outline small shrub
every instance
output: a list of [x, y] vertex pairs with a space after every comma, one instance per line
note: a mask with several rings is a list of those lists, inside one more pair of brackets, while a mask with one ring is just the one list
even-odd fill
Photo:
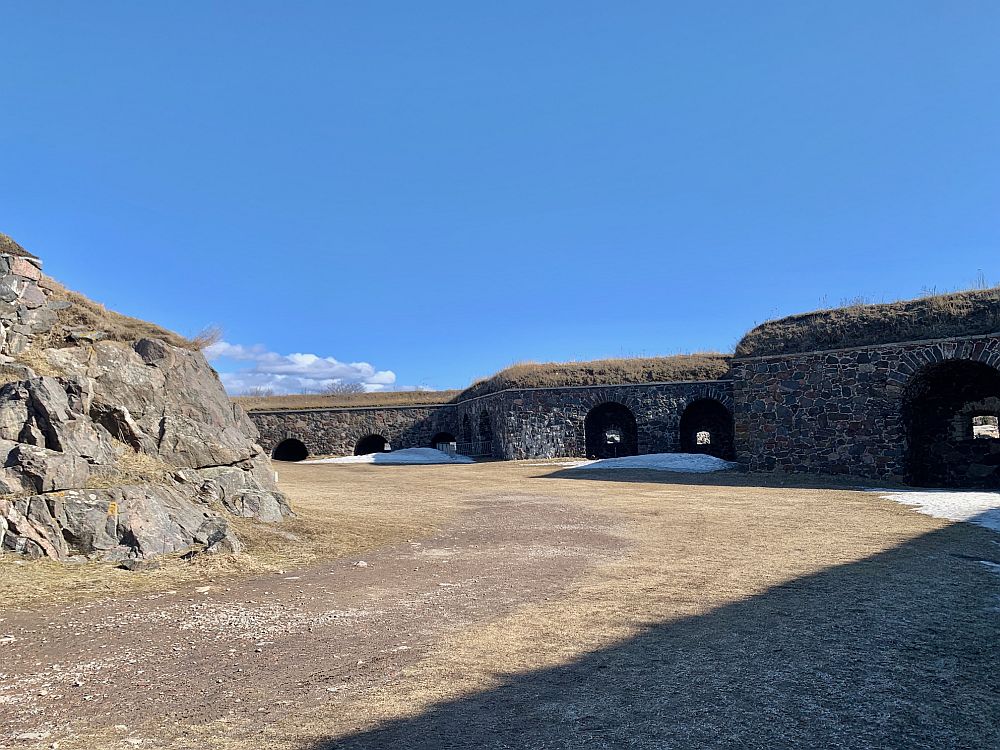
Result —
[[241, 397], [248, 398], [269, 398], [275, 395], [274, 389], [266, 386], [255, 386], [245, 390]]
[[219, 342], [222, 338], [223, 333], [221, 328], [217, 326], [208, 326], [188, 340], [188, 348], [194, 350], [201, 351]]
[[325, 386], [317, 392], [323, 395], [359, 394], [365, 392], [365, 388], [361, 383], [351, 382], [335, 382]]

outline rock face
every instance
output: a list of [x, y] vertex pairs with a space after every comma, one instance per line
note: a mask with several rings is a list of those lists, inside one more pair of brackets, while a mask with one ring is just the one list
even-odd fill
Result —
[[174, 551], [240, 552], [241, 545], [226, 523], [228, 514], [276, 523], [292, 512], [276, 487], [269, 460], [257, 443], [258, 431], [240, 408], [232, 404], [202, 353], [149, 338], [132, 341], [110, 340], [104, 331], [79, 332], [66, 327], [60, 313], [71, 307], [41, 273], [40, 260], [0, 254], [0, 373], [4, 382], [0, 391], [0, 552], [61, 559], [135, 560]]

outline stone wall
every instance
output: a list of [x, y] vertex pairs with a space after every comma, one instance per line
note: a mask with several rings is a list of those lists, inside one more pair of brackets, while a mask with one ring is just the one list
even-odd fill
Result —
[[[681, 451], [680, 422], [687, 406], [698, 399], [714, 399], [733, 413], [736, 459], [750, 470], [839, 474], [916, 483], [1000, 487], [1000, 441], [972, 440], [971, 417], [995, 411], [992, 406], [1000, 402], [1000, 389], [985, 381], [973, 387], [976, 377], [957, 374], [941, 391], [967, 394], [953, 405], [943, 396], [930, 399], [933, 408], [915, 406], [915, 379], [937, 363], [966, 362], [996, 371], [1000, 366], [1000, 334], [948, 340], [914, 342], [733, 360], [732, 380], [509, 390], [451, 405], [432, 407], [351, 409], [252, 413], [268, 449], [287, 437], [302, 440], [313, 454], [350, 454], [359, 438], [372, 433], [383, 434], [395, 448], [429, 446], [434, 433], [448, 431], [463, 441], [466, 419], [476, 434], [484, 412], [492, 428], [492, 455], [503, 460], [586, 455], [585, 419], [590, 410], [606, 401], [623, 404], [635, 415], [637, 449], [640, 454]], [[948, 409], [949, 428], [941, 431], [926, 414]], [[922, 471], [913, 463], [927, 459], [937, 464]], [[907, 409], [923, 409], [924, 415], [907, 416]], [[919, 437], [931, 430], [933, 440]], [[929, 444], [914, 448], [916, 439]]]
[[768, 357], [735, 359], [733, 368], [737, 457], [752, 471], [772, 471], [844, 474], [873, 478], [906, 481], [912, 477], [907, 458], [910, 447], [905, 416], [908, 394], [914, 377], [933, 365], [953, 360], [978, 363], [1000, 369], [1000, 337], [994, 335], [944, 341], [926, 341]]
[[703, 398], [716, 398], [732, 411], [731, 383], [727, 381], [692, 382], [510, 391], [500, 394], [504, 398], [494, 407], [501, 427], [497, 457], [509, 459], [582, 456], [586, 453], [585, 419], [591, 409], [605, 402], [621, 403], [630, 409], [635, 416], [638, 435], [638, 454], [678, 451], [680, 443], [679, 426], [684, 409], [690, 402]]
[[250, 416], [260, 429], [262, 445], [270, 451], [288, 437], [304, 442], [311, 455], [351, 455], [358, 440], [372, 433], [386, 437], [394, 449], [427, 446], [437, 432], [450, 432], [462, 443], [466, 415], [475, 440], [480, 440], [484, 413], [492, 432], [493, 454], [496, 458], [515, 459], [585, 455], [584, 421], [589, 410], [608, 401], [624, 404], [636, 415], [639, 453], [678, 451], [680, 418], [687, 404], [701, 398], [715, 398], [732, 411], [731, 384], [727, 381], [697, 382], [512, 390], [485, 396], [457, 404], [426, 407], [365, 408], [254, 412]]
[[261, 444], [270, 452], [285, 439], [296, 439], [304, 444], [311, 455], [351, 455], [359, 440], [369, 435], [380, 435], [386, 438], [393, 449], [429, 446], [434, 435], [442, 431], [458, 435], [461, 428], [461, 416], [456, 416], [453, 407], [423, 407], [359, 408], [264, 412], [251, 412], [250, 416], [259, 429]]

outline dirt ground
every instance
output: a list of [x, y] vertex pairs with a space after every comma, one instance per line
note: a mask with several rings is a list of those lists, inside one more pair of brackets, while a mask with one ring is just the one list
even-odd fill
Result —
[[0, 567], [0, 748], [346, 748], [1000, 748], [1000, 576], [981, 561], [1000, 562], [1000, 536], [979, 527], [936, 520], [892, 502], [830, 482], [792, 482], [738, 474], [674, 475], [661, 472], [596, 472], [524, 462], [441, 466], [283, 465], [279, 476], [301, 517], [279, 532], [246, 527], [250, 551], [243, 561], [193, 565], [170, 560], [161, 570], [134, 574], [90, 567], [66, 574], [43, 563]]

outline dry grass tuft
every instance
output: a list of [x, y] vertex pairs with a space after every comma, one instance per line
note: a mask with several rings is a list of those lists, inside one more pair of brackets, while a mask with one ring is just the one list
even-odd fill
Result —
[[1000, 287], [922, 297], [918, 299], [876, 304], [870, 304], [861, 299], [851, 301], [844, 307], [801, 314], [766, 322], [749, 331], [736, 347], [736, 356], [764, 356], [918, 340], [987, 334], [1000, 331]]
[[31, 347], [15, 357], [15, 361], [19, 364], [29, 367], [40, 377], [60, 377], [65, 375], [64, 371], [60, 368], [56, 366], [45, 356], [44, 351], [36, 347]]
[[92, 473], [84, 487], [90, 489], [102, 489], [128, 485], [165, 482], [174, 469], [157, 457], [126, 447], [118, 457], [114, 466], [109, 468], [108, 472]]
[[189, 340], [190, 348], [201, 351], [217, 343], [222, 339], [223, 333], [222, 329], [217, 326], [210, 326], [205, 328]]

